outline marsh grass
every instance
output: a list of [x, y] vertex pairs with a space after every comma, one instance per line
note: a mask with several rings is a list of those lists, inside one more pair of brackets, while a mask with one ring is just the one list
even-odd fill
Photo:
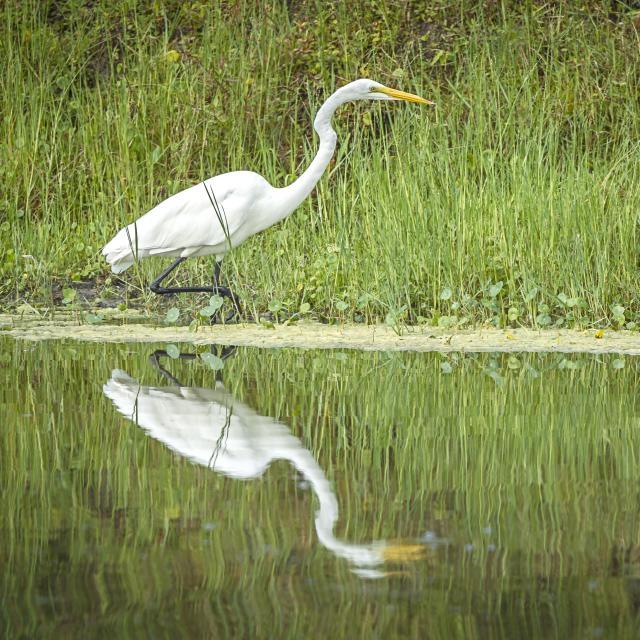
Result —
[[[388, 320], [392, 323], [431, 322], [449, 327], [487, 321], [497, 325], [596, 324], [637, 327], [639, 164], [638, 36], [628, 15], [596, 2], [579, 11], [572, 3], [504, 5], [502, 11], [482, 9], [482, 3], [443, 1], [380, 7], [367, 3], [304, 3], [292, 10], [281, 4], [155, 4], [144, 10], [129, 3], [5, 3], [0, 11], [1, 96], [0, 173], [4, 219], [0, 223], [2, 293], [6, 300], [51, 302], [50, 283], [97, 278], [101, 298], [112, 296], [111, 279], [98, 251], [116, 230], [173, 193], [213, 174], [251, 168], [279, 186], [292, 181], [311, 160], [317, 146], [310, 127], [313, 113], [334, 87], [361, 74], [425, 95], [438, 103], [435, 109], [396, 104], [345, 106], [334, 121], [340, 140], [335, 162], [312, 196], [283, 224], [249, 241], [225, 260], [224, 275], [238, 290], [253, 317], [276, 306], [283, 316], [304, 310], [325, 319]], [[135, 266], [126, 276], [128, 298], [155, 305], [145, 286], [163, 265], [156, 259]], [[210, 281], [211, 260], [187, 262], [180, 278]], [[196, 315], [199, 303], [187, 297], [177, 303]]]
[[[638, 567], [638, 512], [631, 507], [639, 498], [637, 363], [629, 358], [621, 368], [612, 357], [518, 355], [449, 357], [446, 373], [440, 355], [240, 350], [224, 364], [223, 382], [238, 402], [286, 424], [316, 458], [334, 488], [341, 511], [336, 533], [347, 540], [366, 542], [377, 539], [425, 541], [425, 557], [413, 563], [388, 566], [399, 573], [373, 583], [355, 578], [345, 561], [330, 555], [318, 542], [313, 523], [317, 502], [287, 462], [275, 462], [260, 480], [238, 481], [191, 463], [149, 437], [129, 419], [118, 414], [101, 389], [115, 367], [125, 369], [142, 384], [162, 387], [168, 384], [147, 362], [154, 345], [98, 345], [14, 342], [1, 340], [0, 399], [5, 427], [0, 432], [0, 467], [2, 523], [0, 610], [3, 630], [14, 636], [102, 633], [169, 635], [248, 635], [255, 637], [327, 635], [405, 637], [425, 625], [449, 638], [454, 626], [462, 637], [566, 637], [600, 627], [633, 634], [638, 622], [634, 588]], [[216, 378], [204, 363], [166, 359], [165, 366], [187, 387], [212, 388]], [[426, 532], [447, 543], [431, 547]]]

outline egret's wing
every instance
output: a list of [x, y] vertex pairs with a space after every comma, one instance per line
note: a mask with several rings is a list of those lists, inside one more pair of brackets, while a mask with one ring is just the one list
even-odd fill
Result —
[[134, 227], [133, 233], [137, 232], [139, 250], [148, 255], [161, 255], [166, 253], [180, 251], [182, 255], [190, 255], [203, 246], [224, 248], [242, 224], [247, 211], [248, 200], [240, 185], [229, 179], [224, 181], [214, 178], [172, 196], [158, 205], [129, 227]]
[[155, 255], [166, 255], [179, 256], [223, 254], [246, 237], [240, 232], [245, 224], [251, 219], [254, 207], [272, 187], [260, 176], [250, 172], [234, 172], [214, 177], [169, 197], [133, 223], [124, 228], [103, 248], [103, 252], [115, 272], [120, 272], [132, 265], [136, 256], [140, 258]]
[[221, 384], [217, 389], [198, 389], [183, 387], [158, 387], [142, 386], [125, 372], [116, 369], [103, 388], [104, 393], [114, 404], [119, 412], [145, 430], [149, 435], [174, 451], [196, 463], [210, 467], [224, 474], [239, 478], [248, 478], [260, 475], [267, 467], [274, 454], [260, 442], [260, 431], [254, 432], [251, 424], [247, 425], [233, 410], [233, 400]]

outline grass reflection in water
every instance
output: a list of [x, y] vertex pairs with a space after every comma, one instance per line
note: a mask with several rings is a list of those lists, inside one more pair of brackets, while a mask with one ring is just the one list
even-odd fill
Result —
[[[4, 428], [0, 432], [3, 529], [0, 625], [12, 635], [136, 633], [206, 636], [401, 636], [425, 634], [453, 637], [583, 637], [612, 630], [631, 638], [637, 625], [640, 594], [638, 430], [637, 363], [631, 359], [546, 355], [457, 357], [444, 362], [439, 355], [240, 350], [226, 361], [221, 380], [200, 361], [162, 361], [181, 386], [165, 382], [147, 360], [154, 347], [0, 341]], [[375, 553], [381, 549], [372, 539], [420, 545], [421, 554], [388, 553], [387, 562], [349, 552]], [[166, 433], [167, 424], [205, 436], [209, 450], [189, 449]], [[353, 569], [385, 573], [378, 581], [363, 580]], [[102, 387], [121, 393], [117, 412]], [[208, 433], [201, 411], [206, 404], [214, 428]], [[138, 429], [131, 420], [135, 395], [138, 400]], [[230, 423], [220, 443], [222, 419]], [[160, 419], [144, 423], [151, 412]]]

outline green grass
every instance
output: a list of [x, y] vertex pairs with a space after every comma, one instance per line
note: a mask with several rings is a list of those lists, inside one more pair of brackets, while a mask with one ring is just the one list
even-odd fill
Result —
[[[483, 10], [480, 3], [446, 0], [430, 3], [296, 3], [288, 10], [285, 4], [154, 3], [143, 9], [130, 2], [69, 2], [7, 2], [0, 11], [0, 138], [0, 194], [1, 292], [7, 304], [51, 302], [51, 284], [96, 278], [102, 298], [111, 296], [112, 281], [98, 250], [117, 230], [169, 195], [210, 175], [237, 169], [256, 170], [277, 186], [286, 184], [302, 171], [316, 152], [310, 119], [324, 98], [337, 86], [362, 74], [437, 101], [435, 109], [396, 104], [347, 106], [335, 118], [340, 143], [335, 162], [313, 195], [286, 222], [250, 240], [225, 260], [225, 273], [254, 317], [271, 306], [293, 314], [305, 303], [318, 318], [433, 323], [451, 327], [483, 322], [499, 325], [635, 326], [640, 320], [637, 292], [640, 286], [638, 213], [640, 121], [638, 35], [621, 2], [613, 14], [607, 1], [576, 9], [574, 3], [510, 3]], [[152, 259], [134, 267], [126, 276], [129, 298], [143, 304], [157, 304], [144, 288], [164, 262]], [[210, 278], [211, 261], [199, 259], [184, 268], [182, 277], [195, 281]], [[186, 296], [177, 306], [196, 310], [199, 303]]]

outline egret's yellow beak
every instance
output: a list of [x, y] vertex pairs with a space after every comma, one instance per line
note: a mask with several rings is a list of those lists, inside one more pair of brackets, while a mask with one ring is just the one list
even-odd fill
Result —
[[413, 94], [390, 88], [384, 86], [376, 87], [376, 92], [383, 93], [395, 99], [408, 101], [411, 102], [423, 104], [434, 105], [435, 103]]

